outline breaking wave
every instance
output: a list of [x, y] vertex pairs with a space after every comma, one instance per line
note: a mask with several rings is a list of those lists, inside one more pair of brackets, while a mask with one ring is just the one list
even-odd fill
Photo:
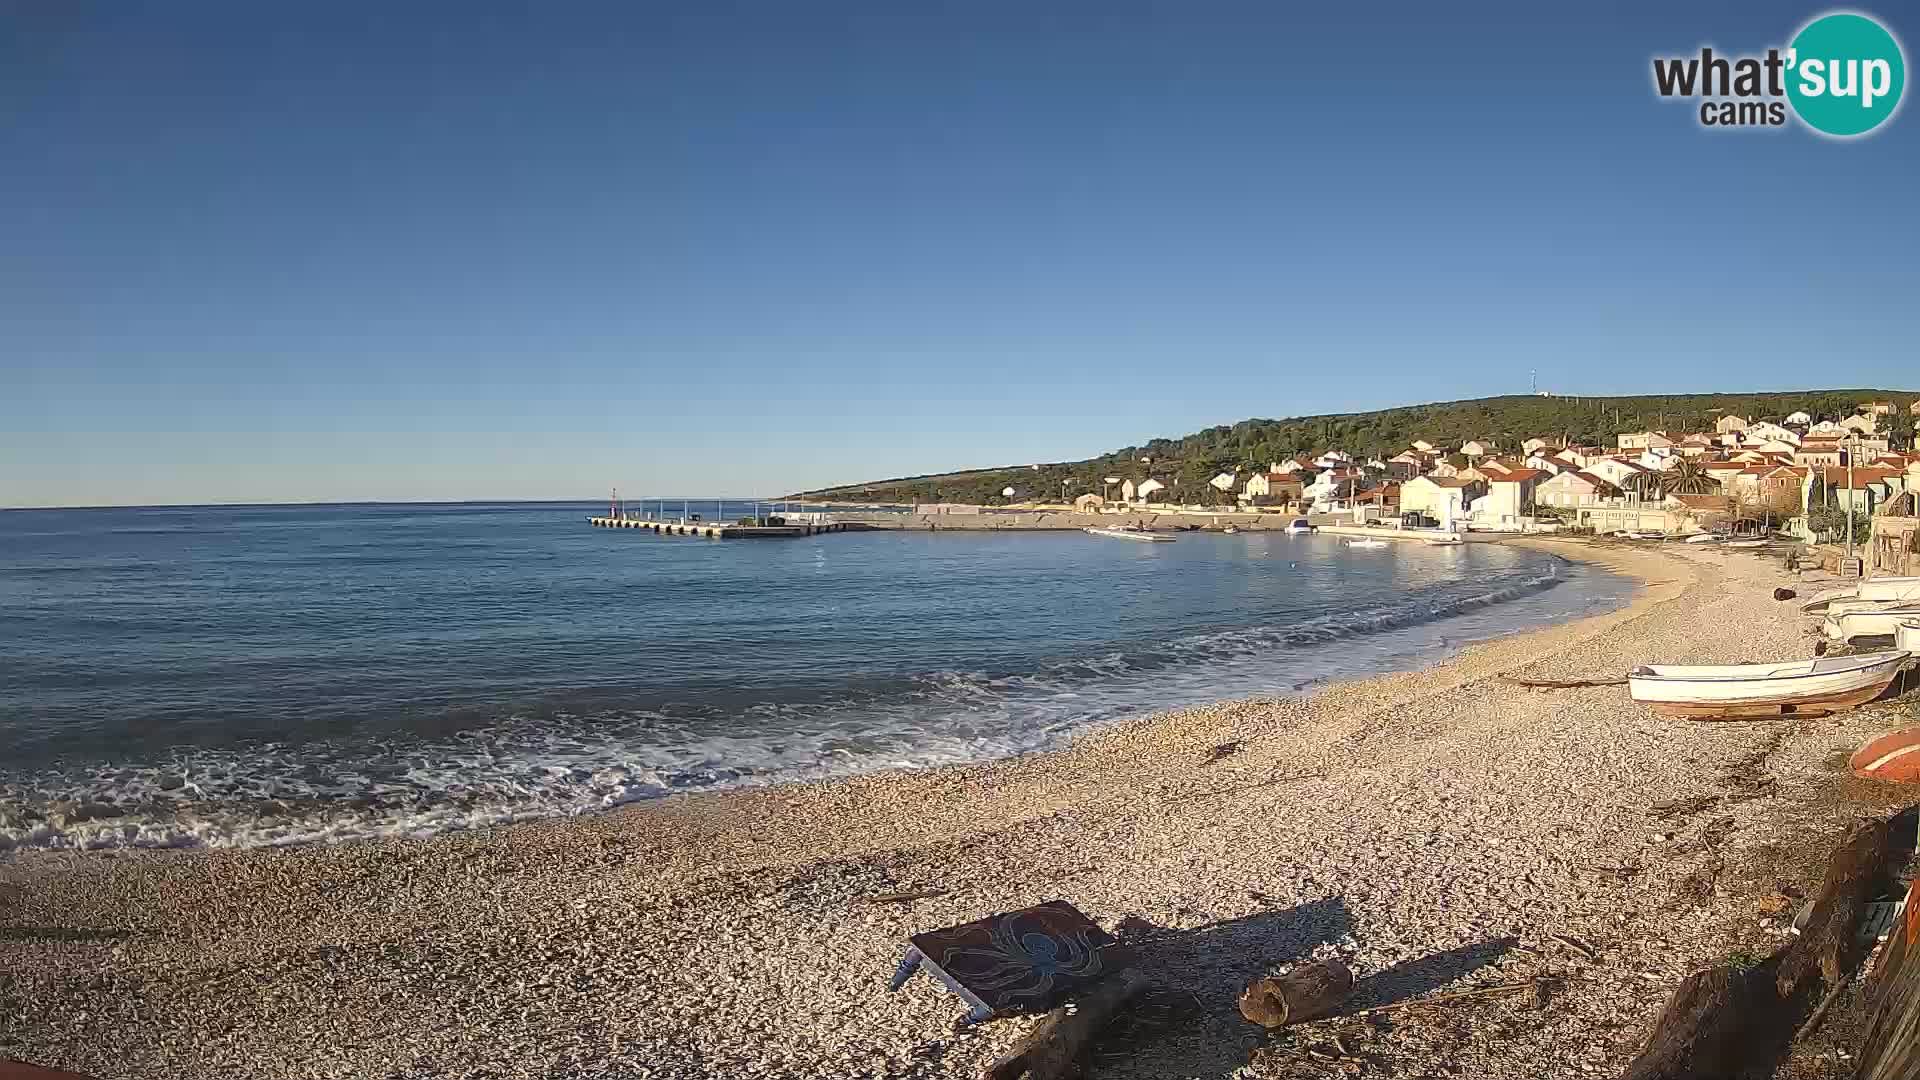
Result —
[[822, 691], [801, 689], [728, 704], [656, 702], [640, 707], [516, 713], [450, 735], [178, 749], [149, 762], [0, 772], [0, 850], [42, 848], [261, 846], [419, 835], [595, 811], [683, 792], [983, 760], [1048, 749], [1089, 728], [1150, 712], [1229, 698], [1296, 694], [1318, 682], [1419, 665], [1471, 641], [1619, 605], [1628, 592], [1617, 580], [1553, 565], [1483, 591], [1464, 590], [1426, 600], [1417, 589], [1395, 603], [1289, 622], [1197, 633], [1009, 672], [942, 671]]

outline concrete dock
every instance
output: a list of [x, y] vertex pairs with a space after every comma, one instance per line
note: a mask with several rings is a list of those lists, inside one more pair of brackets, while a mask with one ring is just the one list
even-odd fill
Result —
[[663, 535], [690, 536], [717, 539], [738, 539], [804, 537], [823, 533], [861, 530], [873, 527], [858, 523], [842, 522], [769, 525], [746, 525], [718, 522], [691, 522], [634, 518], [596, 516], [586, 519], [594, 527], [640, 529]]

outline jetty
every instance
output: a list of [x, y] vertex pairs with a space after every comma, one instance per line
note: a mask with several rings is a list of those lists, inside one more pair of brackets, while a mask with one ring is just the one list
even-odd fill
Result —
[[866, 530], [874, 527], [863, 523], [838, 521], [787, 523], [731, 523], [623, 517], [593, 516], [586, 519], [594, 527], [637, 529], [647, 530], [662, 535], [687, 536], [717, 539], [744, 539], [802, 537], [825, 533]]

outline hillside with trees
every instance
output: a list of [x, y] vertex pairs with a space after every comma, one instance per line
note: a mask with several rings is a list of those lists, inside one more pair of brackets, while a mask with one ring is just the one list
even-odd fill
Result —
[[[1080, 461], [996, 467], [866, 482], [801, 493], [797, 497], [861, 501], [1000, 503], [1011, 501], [1049, 501], [1103, 489], [1103, 478], [1160, 479], [1175, 501], [1196, 502], [1214, 496], [1206, 481], [1222, 472], [1246, 473], [1287, 457], [1339, 448], [1361, 459], [1390, 457], [1418, 438], [1450, 449], [1469, 439], [1493, 439], [1506, 451], [1533, 435], [1582, 445], [1613, 446], [1617, 433], [1646, 430], [1709, 431], [1719, 416], [1731, 413], [1755, 422], [1805, 411], [1816, 419], [1837, 419], [1853, 414], [1864, 401], [1889, 401], [1896, 404], [1895, 439], [1908, 440], [1912, 434], [1910, 406], [1920, 392], [1873, 389], [1840, 389], [1791, 392], [1600, 397], [1515, 395], [1400, 407], [1367, 412], [1239, 421], [1176, 438], [1159, 438]], [[1010, 501], [1000, 494], [1007, 486], [1016, 490]]]

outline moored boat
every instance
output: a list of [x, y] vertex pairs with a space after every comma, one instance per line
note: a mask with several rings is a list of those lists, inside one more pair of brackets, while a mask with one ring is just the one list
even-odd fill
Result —
[[1175, 537], [1154, 533], [1135, 526], [1115, 526], [1113, 527], [1088, 527], [1083, 530], [1091, 535], [1154, 543], [1168, 543], [1175, 542]]
[[1284, 531], [1289, 534], [1300, 534], [1314, 532], [1314, 527], [1307, 518], [1299, 517], [1289, 522]]
[[1424, 542], [1430, 546], [1460, 546], [1466, 543], [1458, 534], [1446, 534], [1446, 535], [1427, 538]]
[[1388, 542], [1373, 538], [1361, 538], [1359, 539], [1349, 540], [1345, 543], [1349, 548], [1360, 549], [1378, 549], [1388, 547]]
[[1861, 705], [1879, 696], [1907, 664], [1911, 654], [1901, 651], [1841, 657], [1826, 657], [1777, 663], [1717, 666], [1643, 665], [1628, 673], [1631, 697], [1662, 715], [1700, 719], [1730, 719], [1825, 715]]

